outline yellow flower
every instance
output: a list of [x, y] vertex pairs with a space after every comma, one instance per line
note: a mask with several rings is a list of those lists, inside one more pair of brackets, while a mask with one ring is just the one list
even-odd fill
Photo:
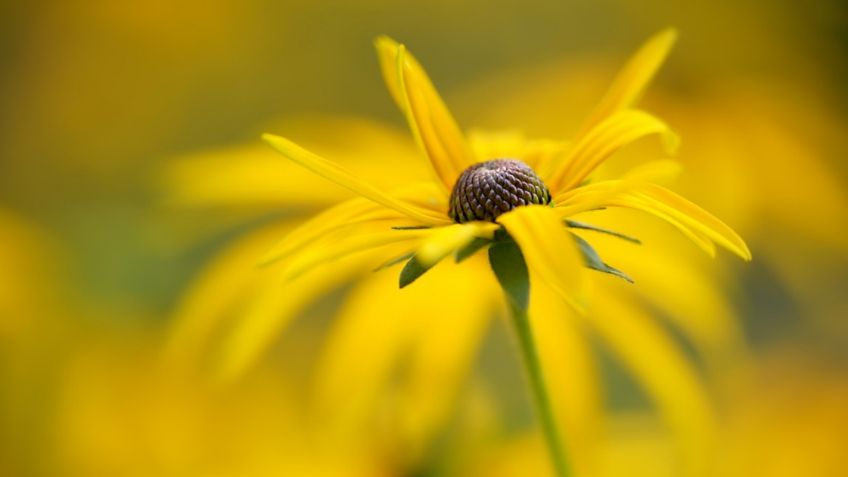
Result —
[[[402, 46], [385, 37], [376, 42], [388, 90], [408, 119], [413, 135], [432, 166], [434, 179], [376, 185], [282, 137], [265, 135], [267, 142], [294, 162], [362, 196], [335, 206], [290, 232], [264, 258], [260, 271], [228, 274], [236, 263], [248, 264], [257, 247], [291, 224], [282, 224], [245, 238], [215, 265], [219, 272], [208, 274], [187, 301], [175, 333], [173, 349], [190, 348], [207, 339], [221, 314], [210, 316], [202, 310], [241, 308], [239, 321], [225, 338], [219, 358], [225, 377], [242, 372], [299, 311], [318, 296], [382, 264], [389, 265], [408, 259], [401, 278], [406, 285], [426, 271], [426, 276], [401, 293], [392, 290], [393, 276], [376, 273], [347, 299], [328, 340], [327, 350], [316, 373], [315, 408], [345, 421], [361, 422], [393, 372], [394, 364], [409, 348], [409, 377], [402, 398], [399, 427], [413, 442], [425, 440], [446, 417], [448, 407], [500, 298], [489, 265], [471, 252], [482, 250], [505, 231], [520, 245], [534, 282], [529, 304], [547, 380], [572, 448], [590, 448], [600, 400], [589, 346], [582, 338], [581, 321], [562, 318], [583, 309], [591, 324], [635, 373], [686, 443], [691, 459], [709, 438], [710, 407], [702, 385], [684, 355], [633, 299], [604, 293], [611, 287], [584, 272], [584, 265], [623, 276], [603, 262], [579, 233], [582, 229], [617, 238], [616, 233], [573, 220], [575, 214], [613, 207], [641, 210], [663, 219], [712, 255], [716, 243], [749, 260], [751, 252], [730, 228], [690, 202], [651, 181], [677, 172], [669, 160], [652, 161], [614, 180], [590, 182], [593, 171], [620, 148], [645, 136], [660, 135], [671, 152], [678, 139], [661, 120], [632, 107], [674, 43], [675, 32], [667, 31], [655, 36], [633, 56], [573, 142], [527, 139], [515, 134], [472, 133], [466, 140], [418, 62]], [[550, 193], [550, 203], [538, 192], [529, 204], [488, 216], [473, 209], [450, 215], [455, 182], [468, 169], [495, 158], [512, 158], [528, 166]], [[279, 188], [283, 202], [305, 188], [309, 197], [320, 197], [316, 184], [298, 176]], [[395, 179], [409, 167], [400, 154], [397, 161], [374, 161], [383, 171], [373, 177]], [[384, 157], [380, 142], [371, 145], [375, 157]], [[452, 255], [463, 261], [455, 265], [444, 259]], [[341, 392], [347, 397], [344, 406], [337, 404]], [[219, 183], [232, 187], [224, 173]], [[403, 314], [403, 320], [386, 317]]]
[[[710, 214], [665, 188], [650, 181], [674, 169], [667, 161], [655, 161], [634, 170], [618, 179], [589, 183], [592, 172], [619, 149], [640, 138], [656, 134], [663, 136], [668, 151], [675, 150], [677, 139], [664, 122], [632, 106], [661, 63], [674, 40], [674, 31], [666, 31], [651, 39], [626, 66], [571, 146], [543, 141], [527, 142], [514, 158], [502, 159], [475, 154], [419, 63], [401, 45], [384, 36], [376, 42], [387, 87], [408, 120], [414, 138], [429, 159], [436, 177], [433, 181], [409, 184], [387, 194], [346, 170], [282, 137], [266, 134], [263, 139], [287, 158], [363, 197], [335, 207], [293, 232], [266, 257], [265, 264], [284, 259], [290, 279], [316, 266], [363, 251], [405, 243], [410, 261], [401, 277], [402, 287], [452, 253], [460, 260], [489, 244], [502, 228], [519, 244], [530, 270], [567, 301], [582, 309], [582, 270], [584, 262], [591, 268], [620, 274], [599, 260], [585, 241], [571, 239], [562, 222], [579, 213], [613, 206], [642, 210], [669, 222], [711, 255], [717, 243], [749, 261], [751, 252], [734, 231]], [[594, 229], [589, 225], [565, 221], [570, 227]]]

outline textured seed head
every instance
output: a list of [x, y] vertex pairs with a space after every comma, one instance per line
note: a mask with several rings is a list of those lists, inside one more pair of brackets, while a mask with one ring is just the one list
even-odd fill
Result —
[[520, 206], [535, 204], [547, 205], [551, 202], [550, 192], [542, 181], [530, 167], [521, 161], [512, 159], [496, 159], [472, 165], [461, 174], [456, 183], [451, 194], [449, 215], [457, 224], [478, 220], [494, 222], [498, 216]]

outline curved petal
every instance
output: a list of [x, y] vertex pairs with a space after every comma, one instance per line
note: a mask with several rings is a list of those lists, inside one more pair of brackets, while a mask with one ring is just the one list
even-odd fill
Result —
[[614, 205], [639, 209], [655, 215], [668, 221], [681, 230], [686, 229], [697, 235], [705, 237], [739, 256], [744, 260], [750, 261], [752, 257], [750, 250], [742, 238], [731, 228], [710, 213], [675, 193], [663, 187], [653, 184], [645, 184], [637, 189], [626, 193], [613, 200], [610, 205]]
[[473, 154], [455, 120], [441, 98], [424, 70], [414, 57], [406, 52], [405, 47], [386, 37], [380, 37], [376, 42], [381, 68], [389, 90], [401, 110], [406, 116], [415, 139], [426, 154], [445, 189], [450, 191], [457, 177], [474, 162]]
[[[335, 237], [331, 240], [322, 242], [316, 246], [302, 251], [290, 259], [285, 265], [282, 280], [291, 280], [298, 277], [303, 273], [321, 265], [333, 262], [354, 254], [393, 244], [398, 244], [419, 239], [427, 234], [429, 230], [415, 229], [417, 230], [405, 230], [371, 231], [352, 234], [342, 238]], [[382, 256], [383, 261], [388, 257]], [[373, 269], [373, 265], [369, 268]]]
[[448, 265], [439, 270], [421, 289], [415, 291], [417, 297], [407, 297], [408, 306], [419, 306], [429, 312], [416, 333], [416, 343], [410, 355], [400, 403], [401, 409], [399, 420], [404, 433], [416, 445], [416, 450], [426, 450], [432, 439], [451, 415], [457, 395], [466, 382], [489, 324], [493, 309], [500, 301], [499, 290], [484, 260], [480, 259], [458, 265]]
[[531, 295], [530, 314], [531, 326], [538, 346], [545, 379], [560, 426], [571, 462], [577, 475], [596, 475], [593, 471], [600, 434], [603, 425], [601, 404], [603, 400], [598, 377], [600, 372], [595, 361], [592, 348], [581, 323], [567, 305], [557, 298], [555, 292], [543, 284], [535, 285]]
[[286, 272], [275, 270], [276, 273], [266, 277], [258, 287], [230, 331], [224, 338], [219, 351], [216, 370], [218, 379], [224, 382], [231, 381], [240, 376], [268, 347], [273, 341], [309, 303], [360, 274], [371, 263], [383, 254], [378, 248], [363, 253], [348, 255], [334, 263], [334, 267], [322, 267], [313, 269], [301, 276], [297, 280], [287, 281], [280, 275]]
[[529, 269], [537, 274], [568, 303], [578, 310], [582, 310], [583, 293], [583, 263], [576, 244], [565, 229], [561, 219], [552, 208], [545, 206], [522, 206], [498, 217], [497, 221], [502, 224], [521, 249]]
[[316, 372], [312, 402], [318, 415], [344, 430], [354, 430], [360, 426], [373, 425], [373, 413], [386, 413], [386, 403], [396, 403], [401, 407], [400, 418], [396, 421], [413, 444], [424, 444], [447, 418], [454, 398], [469, 370], [497, 297], [494, 280], [484, 273], [485, 262], [469, 262], [458, 265], [448, 263], [429, 272], [413, 287], [398, 290], [394, 273], [378, 272], [362, 283], [353, 291], [331, 328], [324, 352]]
[[643, 137], [657, 133], [662, 137], [667, 153], [672, 154], [676, 151], [679, 139], [663, 121], [643, 111], [629, 109], [616, 112], [599, 123], [579, 138], [570, 152], [550, 174], [546, 182], [554, 195], [570, 190], [582, 182], [600, 165], [619, 149]]
[[295, 206], [314, 207], [318, 204], [331, 204], [345, 198], [347, 191], [332, 186], [326, 192], [322, 190], [322, 179], [306, 170], [288, 162], [280, 161], [278, 156], [264, 145], [235, 147], [170, 161], [166, 164], [159, 179], [165, 204], [181, 207], [264, 207]]
[[592, 243], [609, 262], [635, 275], [638, 287], [609, 280], [598, 282], [598, 293], [630, 297], [659, 311], [663, 320], [686, 336], [712, 376], [719, 377], [730, 370], [737, 372], [745, 368], [748, 361], [747, 350], [742, 331], [723, 287], [727, 285], [726, 280], [718, 280], [715, 272], [716, 264], [702, 261], [694, 262], [696, 250], [691, 250], [680, 237], [669, 236], [660, 224], [638, 214], [621, 210], [612, 210], [605, 213], [603, 219], [605, 224], [619, 224], [623, 227], [638, 228], [647, 246], [634, 249], [633, 245], [611, 237], [599, 236], [593, 237]]
[[357, 178], [339, 166], [306, 150], [284, 138], [270, 134], [264, 134], [263, 139], [276, 150], [291, 160], [316, 173], [366, 198], [420, 222], [427, 224], [449, 223], [447, 217], [441, 217], [429, 210], [424, 210], [388, 195], [369, 184]]
[[383, 209], [379, 205], [360, 198], [344, 202], [317, 215], [290, 232], [275, 244], [260, 260], [259, 265], [267, 265], [283, 259], [300, 249], [320, 238], [341, 228], [367, 220], [382, 217], [384, 213], [394, 214], [394, 211]]
[[488, 131], [477, 129], [473, 129], [468, 132], [468, 140], [476, 158], [483, 160], [506, 157], [519, 159], [538, 171], [545, 171], [551, 168], [550, 164], [562, 158], [570, 149], [571, 143], [544, 139], [530, 139], [520, 131], [514, 130]]
[[702, 379], [679, 347], [658, 325], [652, 318], [641, 311], [639, 306], [625, 302], [615, 295], [604, 295], [603, 299], [594, 301], [592, 317], [587, 319], [603, 340], [620, 359], [621, 363], [630, 370], [647, 393], [657, 404], [659, 410], [672, 430], [677, 434], [687, 469], [681, 475], [701, 475], [711, 460], [711, 453], [714, 449], [716, 434], [715, 414]]
[[[247, 213], [256, 213], [255, 207], [272, 208], [282, 205], [310, 208], [338, 203], [351, 197], [348, 190], [328, 183], [322, 178], [290, 161], [281, 161], [277, 153], [264, 144], [251, 142], [250, 144], [222, 147], [174, 158], [166, 163], [157, 178], [165, 204], [181, 207], [252, 207]], [[382, 190], [393, 190], [397, 184], [405, 184], [428, 177], [429, 168], [406, 130], [375, 121], [359, 118], [316, 115], [309, 115], [274, 123], [276, 128], [287, 131], [292, 137], [297, 137], [301, 145], [323, 157], [332, 157], [336, 163], [356, 172], [358, 176]], [[392, 167], [400, 162], [404, 163], [404, 168]]]
[[470, 222], [463, 224], [456, 224], [435, 229], [432, 234], [423, 241], [416, 253], [416, 257], [420, 264], [426, 267], [435, 264], [443, 258], [469, 243], [476, 237], [491, 238], [498, 226], [492, 223], [484, 222]]
[[599, 122], [616, 112], [629, 107], [636, 103], [664, 61], [677, 39], [676, 29], [668, 28], [653, 36], [632, 56], [616, 77], [606, 94], [590, 116], [584, 129], [590, 129]]
[[747, 261], [751, 261], [751, 253], [744, 241], [735, 231], [710, 213], [675, 193], [659, 185], [644, 182], [642, 173], [650, 175], [657, 173], [664, 175], [669, 172], [673, 173], [675, 169], [666, 167], [663, 163], [658, 163], [656, 167], [650, 167], [646, 170], [639, 170], [621, 180], [605, 181], [571, 190], [557, 197], [555, 210], [560, 217], [565, 218], [575, 214], [605, 207], [626, 207], [647, 212], [671, 224], [711, 256], [715, 256], [715, 244], [720, 245]]
[[165, 350], [165, 356], [168, 361], [180, 366], [184, 365], [191, 366], [190, 362], [199, 356], [201, 348], [208, 345], [208, 341], [216, 328], [232, 312], [234, 307], [249, 294], [251, 285], [268, 275], [254, 266], [256, 256], [280, 235], [285, 233], [291, 226], [287, 223], [273, 225], [260, 230], [254, 231], [232, 244], [203, 269], [199, 278], [183, 296], [171, 320], [172, 324]]

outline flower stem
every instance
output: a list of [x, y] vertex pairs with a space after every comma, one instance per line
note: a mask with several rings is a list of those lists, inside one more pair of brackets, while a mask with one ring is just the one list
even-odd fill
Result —
[[512, 321], [518, 340], [524, 366], [530, 385], [530, 389], [536, 410], [538, 414], [546, 443], [552, 460], [556, 477], [566, 477], [570, 475], [567, 458], [557, 426], [547, 388], [545, 382], [536, 344], [532, 332], [527, 311], [516, 306], [508, 299]]
[[527, 374], [533, 401], [540, 421], [544, 436], [553, 464], [556, 477], [566, 477], [570, 475], [566, 456], [559, 433], [545, 382], [536, 344], [531, 329], [528, 314], [530, 291], [529, 271], [521, 250], [511, 237], [504, 230], [495, 232], [495, 240], [488, 252], [490, 265], [505, 295], [512, 316], [512, 320], [519, 343], [523, 363]]

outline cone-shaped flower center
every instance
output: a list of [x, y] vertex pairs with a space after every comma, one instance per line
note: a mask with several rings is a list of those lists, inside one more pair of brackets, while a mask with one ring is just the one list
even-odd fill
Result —
[[496, 159], [472, 165], [461, 174], [456, 183], [451, 194], [449, 215], [457, 224], [478, 220], [494, 222], [498, 216], [520, 206], [535, 204], [549, 204], [552, 196], [545, 184], [528, 165], [516, 159]]

